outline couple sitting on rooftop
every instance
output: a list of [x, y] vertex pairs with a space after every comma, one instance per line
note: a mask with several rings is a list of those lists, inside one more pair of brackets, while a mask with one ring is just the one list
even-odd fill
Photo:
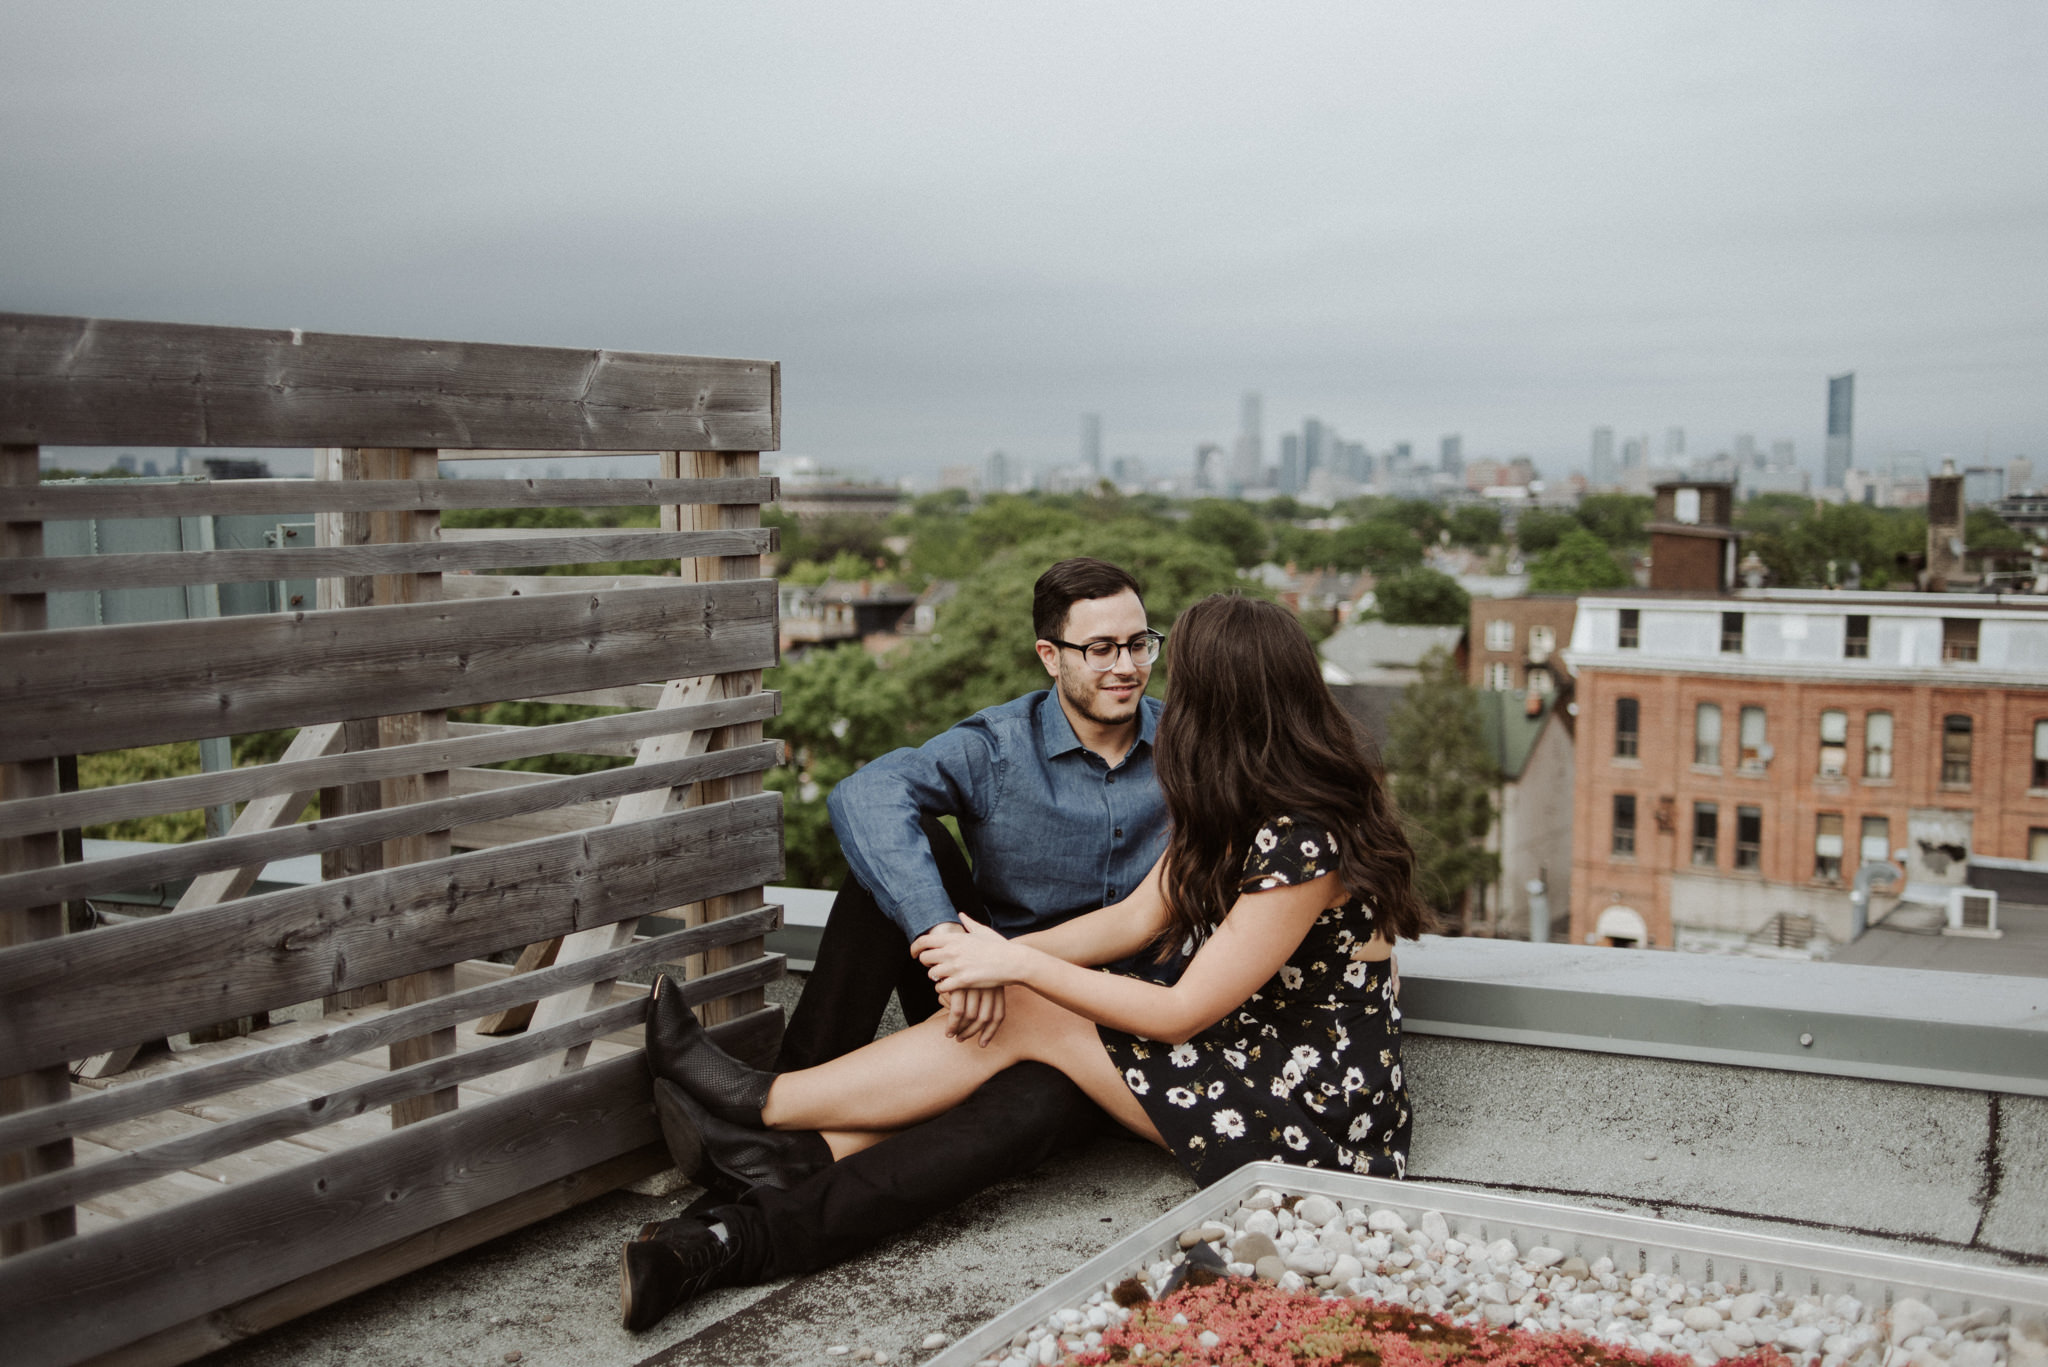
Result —
[[[668, 979], [654, 984], [646, 1043], [663, 1134], [680, 1168], [709, 1190], [684, 1216], [648, 1226], [622, 1255], [621, 1311], [627, 1329], [645, 1329], [704, 1289], [806, 1272], [852, 1255], [1098, 1131], [1105, 1118], [1171, 1152], [1202, 1182], [1259, 1159], [1402, 1177], [1410, 1132], [1391, 953], [1395, 938], [1419, 934], [1427, 914], [1411, 889], [1412, 854], [1378, 775], [1323, 681], [1312, 644], [1284, 608], [1236, 595], [1214, 595], [1185, 610], [1168, 640], [1149, 628], [1138, 583], [1120, 567], [1085, 557], [1056, 563], [1037, 582], [1032, 610], [1037, 652], [1054, 686], [976, 714], [924, 745], [878, 758], [834, 789], [829, 810], [854, 875], [835, 900], [812, 973], [771, 1073], [726, 1057], [704, 1033]], [[1144, 695], [1163, 641], [1169, 654], [1170, 701]], [[892, 989], [912, 1027], [874, 1039]], [[956, 818], [971, 867], [939, 818]]]

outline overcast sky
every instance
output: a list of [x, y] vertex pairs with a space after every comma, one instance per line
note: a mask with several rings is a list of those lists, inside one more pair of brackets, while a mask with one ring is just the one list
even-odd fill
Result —
[[1230, 439], [1242, 390], [1265, 393], [1268, 439], [1312, 413], [1373, 448], [1461, 431], [1468, 454], [1531, 454], [1552, 473], [1584, 461], [1589, 428], [1686, 429], [1691, 453], [1789, 436], [1818, 465], [1828, 373], [1856, 370], [1858, 464], [1899, 451], [2048, 455], [2048, 4], [1855, 3], [936, 4], [29, 4], [0, 0], [0, 309], [773, 358], [784, 362], [784, 450], [887, 476], [977, 459], [998, 446], [1031, 463], [1072, 459], [1082, 411], [1103, 413], [1106, 452], [1178, 470], [1201, 439]]

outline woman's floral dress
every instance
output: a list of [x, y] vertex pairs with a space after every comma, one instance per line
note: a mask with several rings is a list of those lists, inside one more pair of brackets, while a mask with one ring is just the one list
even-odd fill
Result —
[[[1354, 897], [1319, 916], [1287, 963], [1239, 1008], [1183, 1045], [1165, 1045], [1101, 1025], [1098, 1031], [1114, 1063], [1169, 1146], [1200, 1182], [1212, 1182], [1248, 1162], [1268, 1160], [1402, 1178], [1412, 1126], [1399, 1052], [1399, 1015], [1387, 962], [1352, 958], [1374, 934], [1374, 916], [1362, 897]], [[1240, 889], [1252, 892], [1308, 882], [1336, 868], [1337, 838], [1309, 817], [1279, 816], [1260, 828], [1249, 850]]]

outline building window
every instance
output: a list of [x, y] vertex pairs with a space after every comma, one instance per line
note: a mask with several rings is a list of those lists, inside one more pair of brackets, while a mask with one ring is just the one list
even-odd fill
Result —
[[1737, 822], [1734, 867], [1739, 870], [1756, 871], [1760, 869], [1761, 826], [1762, 815], [1760, 808], [1752, 806], [1739, 806], [1737, 810]]
[[1721, 617], [1721, 628], [1720, 649], [1722, 653], [1741, 653], [1743, 649], [1744, 614], [1740, 612], [1722, 612]]
[[1941, 781], [1944, 786], [1968, 786], [1971, 782], [1972, 735], [1973, 722], [1971, 716], [1960, 714], [1945, 715], [1943, 724]]
[[1554, 692], [1555, 682], [1550, 670], [1546, 666], [1536, 665], [1528, 668], [1526, 676], [1526, 687], [1528, 691], [1539, 696], [1548, 696]]
[[1766, 737], [1766, 718], [1764, 709], [1759, 706], [1744, 706], [1739, 712], [1739, 768], [1748, 771], [1760, 771], [1769, 758]]
[[1844, 644], [1844, 657], [1854, 659], [1869, 659], [1870, 619], [1868, 615], [1848, 615], [1846, 622], [1846, 630]]
[[1529, 630], [1529, 657], [1539, 661], [1545, 659], [1555, 650], [1556, 634], [1554, 627], [1539, 624], [1531, 626]]
[[1887, 861], [1891, 859], [1891, 848], [1889, 834], [1889, 819], [1884, 816], [1865, 816], [1861, 819], [1859, 849], [1860, 860], [1864, 862]]
[[1485, 687], [1494, 690], [1506, 690], [1512, 687], [1512, 677], [1509, 665], [1503, 662], [1492, 662], [1487, 665], [1485, 671]]
[[1719, 767], [1721, 763], [1722, 716], [1719, 704], [1703, 702], [1696, 705], [1694, 765]]
[[2048, 828], [2030, 828], [2028, 834], [2028, 852], [2027, 857], [2030, 862], [2048, 862]]
[[1618, 648], [1627, 649], [1639, 648], [1640, 609], [1620, 609]]
[[1632, 794], [1615, 794], [1613, 798], [1613, 819], [1612, 852], [1615, 856], [1633, 857], [1635, 853], [1636, 823], [1636, 797]]
[[1815, 879], [1838, 881], [1841, 877], [1843, 846], [1843, 816], [1838, 813], [1822, 813], [1817, 815], [1814, 874]]
[[1865, 779], [1891, 779], [1893, 766], [1893, 717], [1889, 711], [1873, 711], [1866, 715], [1864, 773]]
[[1617, 758], [1636, 758], [1639, 753], [1639, 704], [1636, 698], [1623, 697], [1616, 700], [1616, 724], [1614, 753]]
[[1847, 730], [1847, 715], [1845, 711], [1831, 709], [1822, 711], [1820, 719], [1819, 775], [1825, 778], [1842, 778], [1846, 772]]
[[1514, 629], [1511, 621], [1503, 619], [1488, 620], [1485, 633], [1486, 649], [1493, 651], [1512, 651], [1514, 642]]
[[1693, 807], [1693, 828], [1692, 863], [1697, 866], [1714, 867], [1718, 860], [1718, 804], [1711, 802], [1696, 802]]
[[2037, 789], [2048, 789], [2048, 719], [2035, 721], [2033, 729], [2032, 768], [2030, 786]]
[[1974, 618], [1944, 618], [1942, 622], [1942, 660], [1947, 661], [1975, 662], [1978, 658], [1979, 620]]

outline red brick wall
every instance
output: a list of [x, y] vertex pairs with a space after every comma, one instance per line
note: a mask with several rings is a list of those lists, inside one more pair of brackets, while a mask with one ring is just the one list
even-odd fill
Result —
[[[1473, 599], [1467, 636], [1469, 655], [1467, 666], [1468, 682], [1475, 687], [1485, 687], [1488, 663], [1503, 662], [1509, 666], [1514, 688], [1523, 688], [1528, 657], [1529, 627], [1536, 625], [1549, 625], [1555, 633], [1555, 648], [1549, 663], [1561, 683], [1566, 677], [1559, 655], [1568, 647], [1576, 615], [1577, 598], [1569, 595], [1545, 595], [1503, 599]], [[1489, 650], [1485, 631], [1489, 621], [1506, 620], [1514, 624], [1513, 646], [1507, 651]]]

